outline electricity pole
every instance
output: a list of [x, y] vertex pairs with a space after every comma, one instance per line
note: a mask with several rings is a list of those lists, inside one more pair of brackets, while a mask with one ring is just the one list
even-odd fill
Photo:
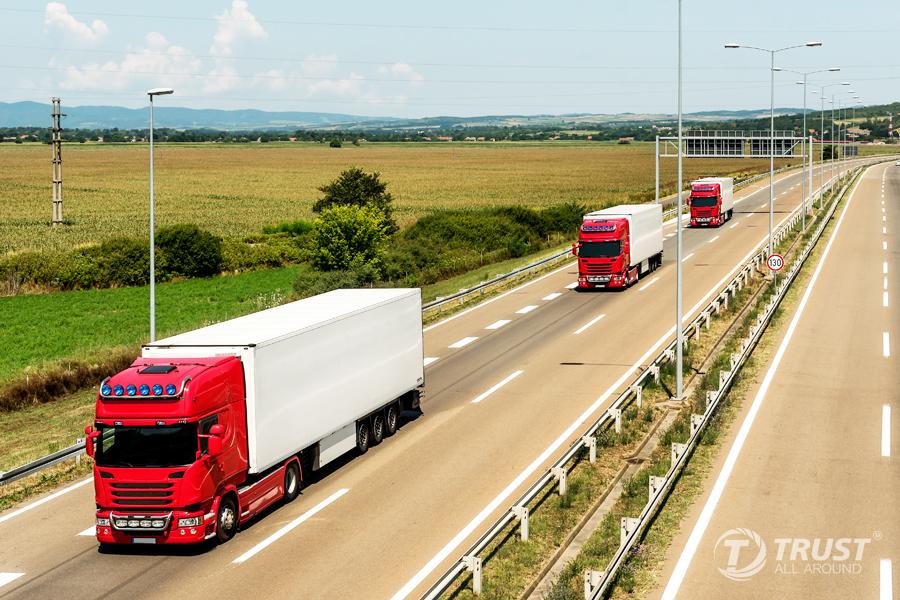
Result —
[[61, 133], [62, 129], [61, 124], [61, 119], [62, 115], [60, 105], [60, 98], [54, 97], [52, 99], [51, 127], [52, 155], [52, 226], [63, 224], [62, 172], [61, 144], [62, 146]]

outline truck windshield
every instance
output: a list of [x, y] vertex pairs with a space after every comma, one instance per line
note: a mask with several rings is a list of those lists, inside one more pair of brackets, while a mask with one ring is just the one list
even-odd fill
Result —
[[713, 207], [717, 205], [717, 201], [718, 197], [714, 195], [715, 196], [707, 196], [703, 197], [691, 196], [691, 201], [690, 199], [691, 206], [700, 207]]
[[617, 256], [621, 254], [621, 241], [605, 241], [603, 242], [582, 242], [578, 255], [583, 258], [605, 258]]
[[119, 426], [113, 427], [98, 425], [100, 435], [96, 443], [95, 461], [98, 466], [113, 467], [166, 467], [187, 465], [196, 461], [198, 448], [197, 423], [168, 426], [129, 427]]

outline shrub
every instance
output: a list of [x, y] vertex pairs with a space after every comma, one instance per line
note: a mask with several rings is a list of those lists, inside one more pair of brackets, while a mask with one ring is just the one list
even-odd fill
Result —
[[[146, 285], [149, 281], [149, 242], [127, 237], [118, 237], [103, 242], [99, 248], [98, 257], [98, 270], [97, 277], [92, 283], [106, 286], [117, 285], [125, 286]], [[92, 284], [87, 284], [83, 287], [88, 287]]]
[[286, 233], [292, 236], [299, 237], [311, 232], [314, 226], [312, 222], [301, 220], [295, 220], [297, 221], [285, 222], [272, 226], [264, 226], [262, 229], [263, 233], [268, 234]]
[[334, 271], [319, 271], [307, 268], [301, 268], [298, 272], [293, 285], [295, 294], [299, 298], [310, 297], [337, 289], [367, 287], [374, 283], [375, 274], [369, 267], [363, 266], [352, 270]]
[[313, 211], [318, 213], [336, 205], [367, 207], [375, 207], [382, 212], [389, 226], [388, 233], [397, 233], [398, 228], [394, 220], [391, 203], [393, 199], [392, 195], [386, 191], [387, 184], [380, 179], [380, 174], [376, 172], [369, 174], [358, 168], [354, 167], [340, 173], [339, 177], [328, 184], [318, 188], [325, 195], [313, 204]]
[[156, 235], [156, 244], [162, 273], [166, 275], [178, 275], [188, 277], [203, 277], [217, 274], [222, 271], [223, 262], [221, 244], [221, 239], [193, 224], [183, 224], [160, 228]]
[[285, 234], [250, 236], [243, 239], [225, 239], [222, 243], [223, 271], [245, 271], [259, 268], [272, 267], [277, 267], [300, 262], [302, 255], [301, 248], [293, 237]]
[[341, 140], [337, 139], [332, 139], [328, 145], [332, 148], [341, 148], [342, 144]]
[[387, 238], [388, 225], [382, 213], [376, 208], [362, 208], [355, 206], [334, 206], [323, 211], [314, 228], [310, 243], [310, 257], [314, 266], [323, 271], [346, 270], [366, 266], [380, 273], [384, 257], [384, 245]]

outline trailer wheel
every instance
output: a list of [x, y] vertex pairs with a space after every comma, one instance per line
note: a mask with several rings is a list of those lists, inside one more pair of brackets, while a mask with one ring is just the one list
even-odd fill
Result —
[[357, 423], [357, 449], [360, 454], [366, 453], [369, 447], [370, 439], [370, 432], [369, 425], [367, 420], [364, 420]]
[[392, 436], [396, 431], [399, 424], [399, 411], [398, 406], [396, 403], [387, 407], [385, 414], [385, 436]]
[[237, 505], [232, 495], [227, 495], [221, 501], [218, 508], [216, 518], [216, 538], [219, 543], [223, 544], [230, 540], [236, 533], [238, 526], [238, 516]]
[[284, 494], [283, 498], [285, 503], [290, 503], [299, 495], [300, 487], [300, 474], [296, 461], [291, 461], [285, 469], [284, 480]]
[[379, 412], [372, 417], [372, 441], [373, 445], [377, 445], [383, 440], [385, 431], [385, 422], [383, 413]]

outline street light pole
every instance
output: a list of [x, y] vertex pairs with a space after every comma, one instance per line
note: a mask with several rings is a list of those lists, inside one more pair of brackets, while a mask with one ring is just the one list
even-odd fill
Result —
[[773, 235], [775, 193], [774, 192], [774, 155], [775, 151], [774, 114], [774, 74], [775, 70], [774, 61], [775, 54], [781, 52], [792, 49], [804, 47], [819, 47], [823, 44], [820, 42], [808, 42], [804, 44], [774, 49], [764, 48], [749, 46], [732, 43], [725, 44], [725, 48], [740, 48], [751, 49], [770, 53], [770, 163], [769, 186], [770, 197], [769, 204], [769, 235], [767, 249], [767, 254], [770, 255], [774, 252]]
[[683, 178], [682, 162], [683, 158], [682, 99], [682, 0], [678, 0], [678, 64], [677, 87], [678, 154], [676, 233], [676, 392], [675, 401], [681, 401], [683, 396], [683, 343], [682, 268], [682, 254], [683, 250], [682, 239], [682, 220], [683, 200], [682, 196]]
[[150, 104], [149, 116], [150, 176], [149, 188], [150, 194], [149, 206], [150, 216], [149, 222], [150, 234], [149, 254], [150, 266], [150, 285], [149, 289], [150, 299], [149, 303], [150, 321], [150, 342], [154, 342], [156, 338], [155, 295], [155, 249], [154, 170], [154, 139], [153, 116], [153, 96], [173, 94], [174, 90], [167, 88], [155, 88], [147, 92]]

